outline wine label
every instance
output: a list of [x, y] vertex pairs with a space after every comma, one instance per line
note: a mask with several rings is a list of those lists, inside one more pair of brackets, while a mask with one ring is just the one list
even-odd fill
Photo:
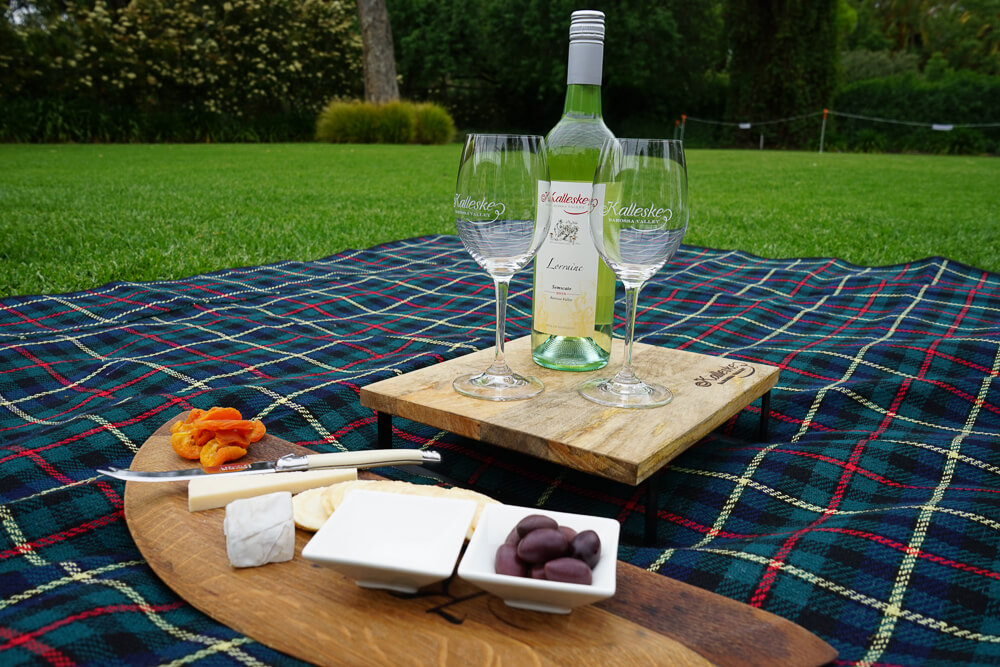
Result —
[[593, 242], [589, 217], [592, 209], [599, 205], [592, 197], [592, 182], [551, 181], [551, 222], [548, 234], [541, 246], [535, 260], [535, 285], [533, 307], [533, 329], [547, 334], [571, 337], [591, 337], [594, 331], [597, 299], [599, 256]]

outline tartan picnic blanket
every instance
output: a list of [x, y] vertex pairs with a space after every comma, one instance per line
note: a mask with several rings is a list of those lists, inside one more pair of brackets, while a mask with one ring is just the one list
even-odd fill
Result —
[[[418, 423], [394, 419], [395, 446], [432, 446], [444, 453], [444, 472], [468, 486], [518, 504], [613, 517], [622, 523], [620, 559], [786, 617], [830, 642], [844, 665], [966, 665], [1000, 662], [1000, 276], [939, 258], [886, 267], [858, 267], [837, 259], [765, 259], [738, 252], [685, 246], [640, 294], [636, 334], [642, 342], [780, 366], [782, 375], [772, 393], [768, 441], [756, 441], [759, 400], [663, 469], [657, 507], [647, 507], [643, 491], [489, 446], [477, 446]], [[183, 410], [229, 404], [266, 423], [271, 434], [319, 451], [366, 449], [376, 443], [376, 416], [358, 403], [361, 386], [493, 345], [493, 286], [454, 236], [431, 236], [346, 252], [321, 260], [235, 269], [173, 281], [115, 284], [71, 294], [0, 299], [0, 664], [287, 663], [293, 660], [200, 614], [155, 577], [131, 539], [123, 515], [124, 483], [95, 475], [105, 464], [127, 467], [136, 450], [157, 427]], [[510, 289], [508, 337], [530, 331], [530, 269], [517, 275]], [[642, 546], [645, 513], [658, 515], [655, 545]]]

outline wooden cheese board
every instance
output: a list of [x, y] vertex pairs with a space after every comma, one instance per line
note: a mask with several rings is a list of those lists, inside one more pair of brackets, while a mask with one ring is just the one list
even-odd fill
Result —
[[[297, 530], [295, 559], [256, 568], [234, 569], [228, 563], [222, 527], [224, 508], [192, 513], [187, 510], [187, 482], [146, 483], [128, 482], [125, 489], [125, 518], [135, 542], [154, 572], [183, 599], [218, 621], [258, 641], [297, 658], [319, 664], [577, 664], [601, 662], [607, 665], [645, 663], [684, 665], [822, 665], [836, 658], [836, 651], [813, 634], [783, 618], [619, 561], [617, 591], [613, 598], [560, 616], [509, 608], [500, 600], [455, 577], [409, 596], [362, 588], [333, 570], [302, 559], [301, 550], [313, 534]], [[132, 461], [131, 470], [158, 471], [191, 466], [175, 454], [169, 444], [169, 420], [144, 443]], [[251, 448], [252, 459], [270, 459], [288, 453], [309, 452], [270, 434]]]

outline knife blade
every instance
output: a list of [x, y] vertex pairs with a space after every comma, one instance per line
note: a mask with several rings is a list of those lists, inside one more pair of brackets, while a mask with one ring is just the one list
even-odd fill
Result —
[[239, 475], [337, 468], [367, 468], [402, 465], [416, 465], [441, 462], [441, 454], [435, 451], [396, 449], [373, 450], [304, 455], [289, 454], [275, 460], [247, 463], [231, 462], [216, 466], [155, 472], [126, 470], [114, 467], [96, 470], [100, 474], [127, 481], [152, 482], [165, 482], [189, 480], [209, 475]]

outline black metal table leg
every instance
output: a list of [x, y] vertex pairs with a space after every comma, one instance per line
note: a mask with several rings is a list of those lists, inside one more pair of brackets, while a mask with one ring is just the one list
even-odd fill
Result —
[[766, 441], [768, 438], [768, 432], [770, 408], [771, 390], [769, 390], [762, 396], [761, 405], [758, 441]]
[[[659, 489], [658, 480], [660, 472], [659, 470], [642, 483], [646, 486], [646, 509], [644, 519], [644, 545], [649, 546], [655, 545], [658, 519], [658, 503]], [[392, 448], [392, 414], [376, 411], [378, 444], [380, 448]], [[770, 390], [761, 397], [761, 409], [758, 436], [760, 441], [766, 440], [768, 436], [771, 391]]]
[[392, 448], [392, 415], [388, 413], [376, 411], [377, 419], [377, 435], [379, 447], [385, 449]]
[[643, 482], [646, 486], [646, 502], [645, 515], [644, 542], [645, 546], [653, 546], [656, 539], [656, 532], [658, 520], [658, 486], [659, 470]]

